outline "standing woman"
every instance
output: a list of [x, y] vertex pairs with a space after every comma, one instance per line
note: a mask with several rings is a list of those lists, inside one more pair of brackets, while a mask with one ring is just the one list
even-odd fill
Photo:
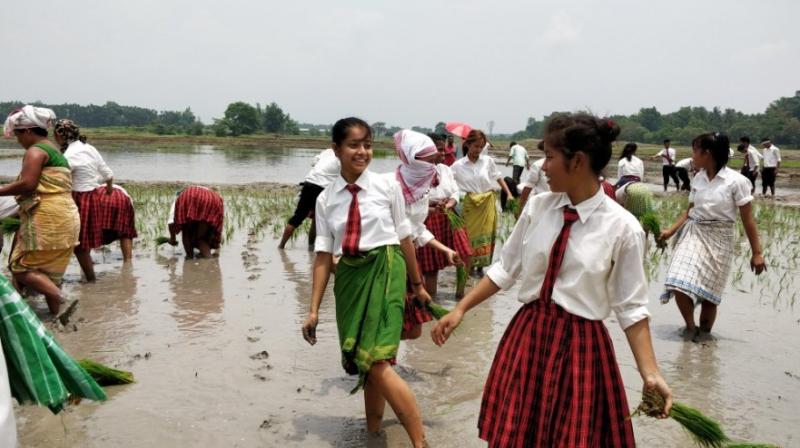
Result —
[[92, 282], [95, 278], [91, 250], [119, 239], [124, 262], [132, 260], [132, 239], [137, 236], [133, 204], [126, 191], [113, 183], [113, 173], [97, 150], [91, 145], [86, 143], [86, 137], [80, 133], [78, 125], [71, 120], [61, 119], [56, 122], [54, 129], [55, 139], [69, 163], [73, 180], [72, 187], [72, 196], [79, 210], [81, 227], [79, 239], [80, 243], [75, 249], [75, 253], [87, 281]]
[[456, 148], [454, 142], [454, 137], [452, 134], [447, 136], [447, 142], [444, 148], [444, 158], [442, 163], [449, 167], [453, 165], [456, 162], [457, 158]]
[[611, 144], [620, 131], [615, 122], [583, 114], [554, 116], [545, 126], [545, 168], [552, 192], [531, 196], [498, 259], [486, 275], [431, 332], [435, 344], [442, 345], [461, 321], [465, 313], [502, 289], [510, 289], [518, 278], [522, 281], [517, 297], [525, 304], [513, 318], [499, 344], [484, 390], [478, 425], [480, 437], [492, 447], [596, 447], [600, 446], [631, 447], [635, 444], [624, 387], [611, 340], [603, 321], [613, 311], [625, 332], [646, 390], [654, 389], [665, 398], [664, 418], [669, 412], [673, 398], [657, 366], [650, 338], [647, 281], [643, 267], [644, 232], [635, 218], [604, 193], [597, 179], [611, 157]]
[[[19, 205], [20, 227], [15, 236], [13, 249], [9, 258], [9, 269], [13, 275], [15, 287], [19, 290], [26, 286], [44, 295], [50, 312], [58, 316], [63, 298], [59, 287], [77, 241], [80, 227], [78, 211], [71, 196], [72, 182], [70, 168], [66, 159], [48, 139], [48, 130], [56, 118], [52, 110], [26, 105], [22, 109], [12, 112], [5, 122], [4, 133], [7, 138], [13, 133], [21, 146], [26, 149], [20, 174], [15, 181], [0, 187], [0, 196], [14, 195]], [[78, 302], [73, 301], [67, 312]]]
[[[454, 228], [447, 214], [456, 213], [454, 209], [458, 201], [458, 187], [449, 166], [441, 162], [446, 154], [443, 137], [437, 134], [429, 134], [437, 149], [436, 177], [428, 193], [428, 213], [425, 223], [426, 228], [432, 233], [435, 239], [458, 253], [460, 259], [467, 263], [472, 254], [469, 239], [464, 228]], [[429, 246], [424, 246], [417, 249], [417, 256], [424, 278], [426, 290], [432, 297], [436, 297], [438, 286], [438, 272], [450, 264], [447, 255]], [[459, 282], [456, 286], [456, 298], [463, 297], [465, 282]]]
[[221, 242], [224, 217], [224, 202], [222, 197], [212, 189], [201, 186], [189, 186], [178, 193], [176, 198], [172, 205], [168, 219], [168, 227], [170, 235], [169, 245], [177, 245], [176, 234], [182, 234], [182, 242], [187, 258], [193, 258], [195, 249], [199, 250], [199, 258], [211, 258], [211, 249], [219, 249]]
[[625, 146], [619, 159], [617, 176], [618, 180], [614, 188], [619, 188], [629, 182], [641, 182], [644, 177], [644, 165], [641, 159], [636, 156], [635, 155], [637, 148], [636, 143], [630, 142], [625, 145]]
[[399, 183], [392, 177], [374, 174], [367, 169], [372, 157], [372, 130], [362, 119], [352, 117], [339, 120], [332, 129], [333, 148], [341, 164], [341, 175], [318, 196], [316, 208], [317, 232], [310, 312], [302, 327], [303, 336], [311, 345], [315, 344], [319, 308], [332, 270], [333, 256], [342, 256], [337, 265], [333, 291], [336, 302], [336, 317], [343, 367], [348, 374], [359, 374], [359, 382], [354, 392], [363, 385], [367, 428], [369, 432], [380, 432], [385, 405], [387, 401], [405, 428], [414, 447], [421, 447], [425, 443], [421, 417], [414, 395], [408, 385], [390, 366], [394, 364], [403, 328], [406, 288], [406, 268], [416, 295], [423, 301], [429, 301], [430, 297], [425, 290], [416, 263], [411, 224], [406, 216], [404, 195]]
[[497, 211], [495, 190], [498, 184], [505, 192], [509, 198], [513, 197], [494, 161], [491, 156], [482, 154], [487, 142], [485, 134], [479, 130], [471, 130], [464, 142], [463, 146], [466, 151], [466, 156], [458, 160], [452, 167], [453, 174], [459, 189], [466, 194], [463, 201], [463, 211], [467, 233], [470, 239], [473, 254], [467, 269], [476, 268], [479, 275], [483, 276], [483, 267], [490, 265], [493, 256], [497, 218]]
[[[695, 166], [699, 171], [692, 182], [688, 208], [672, 227], [662, 232], [661, 239], [666, 240], [680, 230], [674, 253], [665, 280], [665, 292], [661, 297], [662, 303], [667, 303], [674, 295], [678, 307], [685, 321], [685, 335], [696, 340], [709, 338], [731, 269], [734, 247], [734, 231], [737, 208], [752, 250], [751, 269], [758, 275], [766, 269], [752, 210], [751, 182], [739, 173], [727, 167], [729, 148], [729, 138], [723, 133], [707, 133], [699, 136], [694, 140], [692, 158]], [[695, 325], [694, 310], [696, 303], [701, 305], [699, 329]]]

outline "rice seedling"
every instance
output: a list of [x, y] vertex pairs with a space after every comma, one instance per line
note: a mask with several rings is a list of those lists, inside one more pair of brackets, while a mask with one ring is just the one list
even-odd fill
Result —
[[0, 232], [5, 235], [6, 234], [13, 234], [19, 229], [20, 225], [20, 220], [17, 218], [11, 217], [7, 217], [0, 220]]
[[426, 307], [435, 319], [438, 320], [448, 314], [450, 310], [447, 309], [442, 306], [431, 301], [426, 303]]
[[112, 368], [88, 359], [83, 359], [78, 361], [79, 365], [90, 374], [95, 381], [101, 386], [105, 386], [125, 384], [129, 384], [134, 382], [134, 378], [131, 372]]

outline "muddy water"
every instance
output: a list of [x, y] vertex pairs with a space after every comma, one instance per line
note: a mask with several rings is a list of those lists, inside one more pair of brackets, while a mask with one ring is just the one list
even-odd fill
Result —
[[[328, 291], [322, 306], [317, 345], [311, 348], [303, 341], [298, 328], [308, 309], [312, 258], [301, 239], [283, 254], [275, 249], [276, 241], [269, 237], [259, 241], [239, 231], [214, 260], [185, 261], [180, 250], [169, 247], [137, 252], [133, 263], [122, 266], [118, 249], [94, 253], [100, 273], [96, 284], [81, 284], [75, 262], [68, 271], [66, 291], [82, 301], [73, 321], [75, 326], [57, 334], [62, 343], [75, 357], [86, 357], [134, 371], [137, 384], [111, 387], [108, 403], [85, 402], [58, 416], [32, 406], [16, 410], [22, 447], [129, 447], [406, 446], [406, 435], [387, 407], [385, 435], [369, 438], [364, 431], [362, 396], [348, 394], [356, 380], [343, 374], [339, 361], [332, 295]], [[679, 400], [698, 407], [722, 422], [729, 433], [739, 438], [794, 446], [800, 443], [800, 419], [796, 412], [800, 403], [800, 314], [785, 301], [759, 295], [762, 284], [745, 274], [735, 287], [728, 287], [715, 330], [719, 340], [703, 344], [684, 342], [678, 335], [681, 319], [674, 305], [657, 305], [662, 267], [650, 287], [653, 339], [661, 368]], [[435, 347], [428, 337], [402, 344], [397, 370], [406, 378], [419, 401], [431, 447], [481, 447], [475, 428], [482, 387], [498, 341], [518, 305], [512, 289], [472, 311], [445, 348]], [[635, 432], [640, 446], [689, 446], [689, 439], [674, 422], [634, 418]], [[607, 323], [613, 338], [631, 404], [637, 403], [641, 383], [623, 333], [612, 318]], [[453, 272], [446, 272], [438, 300], [451, 307]]]

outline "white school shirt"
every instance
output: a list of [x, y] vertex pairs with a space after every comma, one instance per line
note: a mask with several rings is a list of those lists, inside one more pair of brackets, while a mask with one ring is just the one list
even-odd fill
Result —
[[[411, 224], [406, 216], [405, 205], [400, 185], [395, 179], [382, 175], [373, 173], [367, 170], [354, 183], [362, 188], [357, 194], [361, 219], [361, 233], [359, 243], [359, 250], [365, 252], [381, 246], [399, 244], [401, 240], [412, 234]], [[347, 183], [340, 175], [318, 196], [315, 210], [317, 235], [314, 247], [315, 252], [327, 252], [337, 256], [342, 254], [342, 245], [352, 194], [346, 189]]]
[[512, 160], [513, 165], [523, 167], [527, 165], [528, 157], [527, 150], [522, 146], [518, 144], [512, 146], [510, 150], [509, 156]]
[[438, 185], [435, 187], [431, 186], [428, 195], [428, 200], [431, 202], [436, 202], [448, 199], [454, 199], [458, 202], [458, 185], [457, 185], [452, 171], [449, 166], [440, 163], [436, 165], [438, 180]]
[[475, 163], [471, 162], [468, 157], [463, 157], [450, 166], [459, 189], [466, 193], [483, 193], [500, 188], [497, 181], [502, 175], [491, 156], [481, 154]]
[[532, 164], [528, 174], [520, 184], [520, 188], [531, 188], [533, 195], [545, 192], [550, 191], [547, 175], [545, 173], [542, 169], [545, 159], [541, 158]]
[[680, 160], [674, 165], [678, 168], [682, 168], [687, 170], [688, 171], [692, 171], [693, 169], [693, 159], [691, 157]]
[[763, 168], [772, 168], [777, 167], [778, 162], [781, 162], [780, 149], [773, 144], [768, 148], [763, 148]]
[[78, 140], [70, 144], [64, 153], [64, 155], [70, 166], [72, 181], [72, 190], [78, 192], [92, 191], [109, 180], [113, 178], [113, 173], [97, 150], [92, 145], [84, 143]]
[[[676, 157], [676, 152], [674, 148], [670, 147], [667, 152], [663, 147], [656, 155], [659, 156], [662, 162], [662, 165], [674, 165]], [[670, 159], [671, 163], [666, 159], [667, 154]]]
[[624, 176], [636, 176], [643, 180], [644, 176], [644, 165], [641, 159], [632, 154], [630, 162], [625, 157], [621, 158], [618, 163], [618, 170], [617, 177], [620, 178]]
[[[436, 237], [428, 230], [425, 224], [429, 211], [430, 191], [412, 204], [405, 204], [405, 214], [411, 226], [411, 237], [416, 247], [423, 247]], [[395, 171], [390, 173], [379, 174], [385, 177], [390, 182], [398, 182]]]
[[758, 150], [753, 146], [749, 144], [747, 151], [748, 156], [749, 156], [748, 160], [748, 164], [750, 171], [757, 171], [761, 163], [762, 156]]
[[314, 184], [323, 188], [327, 187], [330, 184], [339, 176], [341, 170], [340, 166], [340, 162], [333, 149], [329, 148], [316, 155], [312, 164], [312, 168], [304, 178], [304, 182]]
[[[614, 311], [623, 330], [637, 322], [650, 316], [646, 306], [648, 302], [648, 285], [643, 266], [645, 235], [637, 219], [614, 200], [606, 195], [601, 187], [595, 195], [575, 206], [579, 219], [572, 226], [561, 268], [555, 281], [552, 300], [568, 312], [592, 320], [603, 320]], [[532, 197], [526, 205], [510, 236], [503, 246], [500, 257], [487, 272], [488, 277], [502, 289], [510, 289], [518, 278], [522, 280], [517, 299], [526, 304], [538, 299], [546, 271], [552, 246], [563, 225], [563, 208], [572, 205], [566, 193], [544, 193]]]
[[704, 169], [699, 171], [692, 180], [689, 202], [694, 204], [689, 213], [689, 217], [696, 220], [715, 220], [732, 222], [736, 220], [738, 208], [752, 201], [753, 197], [751, 193], [751, 182], [738, 172], [726, 166], [715, 175], [710, 182]]

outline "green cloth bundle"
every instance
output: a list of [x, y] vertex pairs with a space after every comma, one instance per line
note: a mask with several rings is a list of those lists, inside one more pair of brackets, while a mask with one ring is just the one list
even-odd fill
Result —
[[80, 397], [96, 401], [103, 401], [107, 398], [103, 390], [97, 383], [59, 344], [4, 276], [0, 275], [0, 338], [6, 361], [11, 392], [20, 404], [30, 403], [46, 406], [55, 414], [61, 411], [70, 396]]

